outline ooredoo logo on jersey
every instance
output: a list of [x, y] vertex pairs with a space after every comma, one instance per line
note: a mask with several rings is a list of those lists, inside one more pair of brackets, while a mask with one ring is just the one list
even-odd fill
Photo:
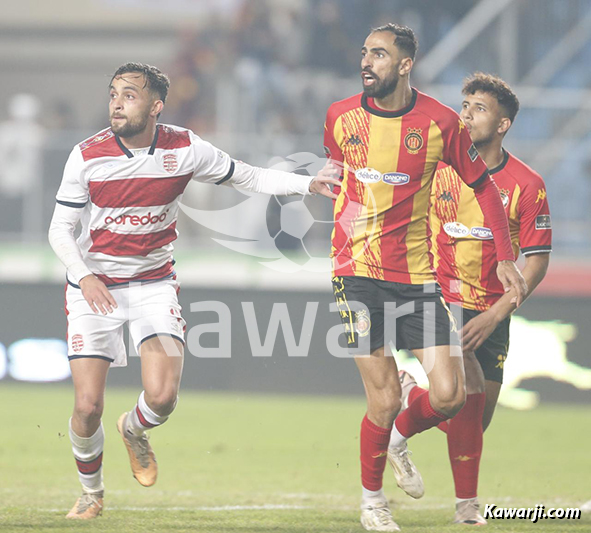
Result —
[[115, 218], [108, 216], [104, 219], [105, 225], [113, 224], [120, 225], [124, 225], [128, 223], [133, 226], [141, 226], [154, 225], [164, 221], [167, 216], [167, 212], [163, 213], [160, 215], [152, 215], [149, 211], [147, 214], [142, 216], [136, 215], [121, 215]]

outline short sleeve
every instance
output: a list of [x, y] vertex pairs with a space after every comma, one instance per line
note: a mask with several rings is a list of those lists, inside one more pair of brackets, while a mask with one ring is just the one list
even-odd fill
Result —
[[536, 253], [552, 252], [552, 233], [551, 220], [545, 185], [541, 178], [536, 182], [532, 183], [525, 187], [519, 199], [518, 206], [518, 212], [520, 220], [520, 228], [519, 237], [521, 252], [525, 255]]
[[66, 163], [61, 183], [56, 196], [56, 202], [67, 207], [80, 208], [85, 206], [88, 200], [89, 194], [88, 186], [84, 178], [84, 161], [79, 146], [76, 146], [72, 151]]
[[215, 147], [210, 143], [203, 140], [191, 132], [191, 145], [194, 152], [194, 159], [195, 163], [193, 179], [203, 183], [210, 183], [218, 185], [227, 181], [232, 177], [234, 170], [234, 163], [228, 154], [221, 150]]
[[[324, 127], [324, 152], [327, 158], [338, 163], [341, 168], [341, 179], [343, 178], [344, 158], [340, 145], [335, 138], [335, 129], [337, 117], [333, 107], [332, 106], [328, 109]], [[335, 186], [333, 192], [338, 195], [341, 187]]]
[[447, 122], [447, 126], [442, 133], [444, 138], [444, 147], [443, 162], [450, 164], [467, 185], [473, 188], [477, 187], [485, 180], [488, 175], [488, 170], [484, 162], [480, 157], [473, 143], [464, 123], [456, 113], [450, 110], [450, 116], [446, 118]]

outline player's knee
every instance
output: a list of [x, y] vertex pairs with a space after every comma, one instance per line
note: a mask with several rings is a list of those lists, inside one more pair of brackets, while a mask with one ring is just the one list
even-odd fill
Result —
[[92, 397], [84, 396], [76, 400], [74, 409], [77, 416], [84, 420], [94, 420], [102, 417], [104, 405], [102, 400]]
[[461, 410], [465, 403], [466, 399], [466, 393], [464, 387], [455, 387], [440, 391], [431, 397], [430, 398], [432, 406], [436, 411], [451, 418], [457, 414]]
[[146, 402], [153, 411], [160, 416], [168, 416], [173, 412], [177, 404], [178, 392], [177, 388], [170, 388], [168, 389], [164, 388], [151, 394], [146, 394]]

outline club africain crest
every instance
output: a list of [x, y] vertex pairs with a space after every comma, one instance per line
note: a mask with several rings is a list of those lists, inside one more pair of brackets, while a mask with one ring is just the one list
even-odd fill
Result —
[[178, 169], [178, 165], [177, 156], [174, 154], [165, 154], [163, 157], [163, 166], [165, 170], [169, 173], [173, 173]]
[[81, 352], [84, 346], [83, 337], [81, 334], [74, 334], [71, 341], [73, 351], [77, 353]]

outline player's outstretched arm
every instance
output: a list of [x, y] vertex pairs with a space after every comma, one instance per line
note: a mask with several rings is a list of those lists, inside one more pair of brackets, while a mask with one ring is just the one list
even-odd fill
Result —
[[223, 183], [234, 186], [239, 189], [260, 193], [278, 195], [299, 195], [320, 194], [329, 198], [337, 198], [330, 189], [329, 185], [341, 185], [337, 178], [338, 172], [337, 167], [329, 161], [315, 177], [306, 176], [274, 169], [269, 169], [254, 167], [242, 162], [236, 162], [232, 178]]
[[[516, 291], [511, 290], [502, 297], [488, 310], [475, 317], [466, 324], [464, 326], [460, 333], [462, 340], [463, 351], [473, 351], [479, 348], [500, 323], [516, 309]], [[526, 256], [526, 260], [523, 272], [523, 276], [527, 284], [528, 290], [524, 299], [529, 297], [545, 276], [549, 265], [549, 253], [534, 253]]]

